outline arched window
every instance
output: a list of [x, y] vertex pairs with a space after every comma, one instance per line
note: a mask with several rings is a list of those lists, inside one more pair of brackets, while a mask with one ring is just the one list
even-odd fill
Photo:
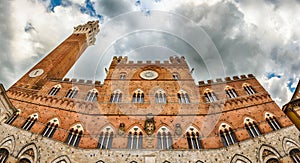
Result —
[[53, 86], [49, 92], [48, 95], [53, 95], [53, 96], [57, 94], [61, 88], [62, 88], [60, 84], [56, 84], [58, 85]]
[[229, 99], [230, 98], [234, 98], [238, 97], [238, 96], [234, 88], [229, 86], [226, 86], [225, 91]]
[[195, 128], [196, 127], [191, 126], [187, 129], [186, 134], [186, 136], [188, 144], [189, 149], [201, 149], [202, 147], [200, 137], [199, 131]]
[[68, 137], [67, 138], [65, 142], [67, 144], [71, 146], [79, 147], [78, 146], [80, 141], [83, 134], [83, 128], [81, 124], [77, 124], [73, 126], [69, 131]]
[[266, 163], [279, 163], [278, 159], [274, 158], [271, 158], [267, 160]]
[[21, 112], [19, 108], [14, 114], [5, 121], [6, 124], [12, 124], [19, 115]]
[[265, 115], [265, 118], [269, 125], [272, 129], [273, 131], [278, 130], [281, 128], [281, 127], [273, 114], [267, 112]]
[[126, 73], [125, 72], [121, 72], [120, 74], [120, 78], [121, 80], [125, 80], [126, 78]]
[[26, 158], [23, 158], [19, 160], [19, 163], [31, 163], [31, 161], [30, 160]]
[[115, 90], [111, 95], [110, 102], [113, 103], [117, 103], [122, 101], [122, 92], [119, 90]]
[[128, 137], [127, 149], [142, 149], [143, 137], [142, 131], [138, 126], [134, 126], [129, 132]]
[[289, 153], [289, 154], [291, 158], [294, 163], [300, 163], [300, 150], [298, 149], [292, 149]]
[[158, 90], [157, 92], [156, 90], [155, 97], [155, 102], [158, 103], [167, 103], [167, 98], [166, 93], [162, 90]]
[[257, 137], [257, 136], [261, 135], [261, 133], [258, 127], [254, 121], [253, 119], [249, 118], [245, 118], [244, 122], [245, 126], [246, 129], [251, 138]]
[[218, 99], [213, 91], [209, 89], [206, 89], [204, 93], [204, 96], [206, 100], [206, 102], [214, 102], [218, 100]]
[[142, 90], [138, 89], [139, 90], [134, 91], [133, 98], [132, 97], [132, 102], [137, 103], [144, 103], [144, 92]]
[[97, 100], [98, 95], [98, 91], [94, 88], [95, 89], [90, 90], [86, 96], [86, 99], [84, 100], [88, 101], [92, 101], [93, 102]]
[[188, 95], [186, 91], [182, 90], [180, 90], [177, 94], [178, 99], [179, 103], [184, 103], [182, 104], [187, 103], [185, 104], [190, 103], [190, 100]]
[[248, 95], [252, 95], [256, 93], [253, 87], [250, 85], [246, 83], [244, 83], [243, 86], [244, 89]]
[[56, 118], [51, 119], [49, 122], [48, 122], [46, 127], [45, 128], [42, 133], [42, 136], [49, 137], [47, 138], [52, 138], [55, 132], [56, 131], [59, 124], [59, 120]]
[[219, 128], [221, 138], [224, 145], [224, 146], [228, 146], [233, 144], [237, 142], [236, 138], [232, 129], [228, 124], [224, 123], [222, 123]]
[[77, 87], [72, 87], [74, 88], [71, 88], [68, 92], [65, 97], [68, 98], [75, 98], [78, 93], [78, 89], [79, 90]]
[[179, 80], [179, 74], [175, 72], [175, 73], [172, 74], [174, 80]]
[[172, 149], [172, 136], [169, 129], [163, 126], [164, 127], [162, 127], [158, 130], [157, 137], [157, 141], [158, 149]]
[[5, 163], [6, 162], [9, 155], [9, 151], [3, 148], [1, 148], [0, 151], [0, 163]]
[[114, 131], [113, 131], [112, 127], [108, 126], [106, 127], [101, 131], [99, 139], [97, 148], [102, 149], [111, 149], [114, 135]]
[[30, 130], [34, 124], [37, 120], [38, 119], [38, 115], [39, 114], [35, 113], [31, 115], [27, 118], [27, 119], [25, 123], [23, 124], [22, 129], [26, 130]]

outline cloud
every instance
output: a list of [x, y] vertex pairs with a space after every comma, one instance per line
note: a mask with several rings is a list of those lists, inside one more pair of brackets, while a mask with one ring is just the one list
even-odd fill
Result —
[[97, 12], [102, 14], [109, 18], [112, 18], [121, 14], [132, 11], [133, 7], [133, 4], [131, 0], [96, 0], [94, 1], [95, 5], [95, 9]]
[[[272, 95], [281, 106], [288, 101], [292, 93], [287, 85], [290, 79], [299, 78], [300, 69], [299, 68], [300, 58], [298, 57], [299, 51], [299, 31], [296, 24], [300, 24], [299, 20], [293, 20], [289, 19], [300, 11], [295, 6], [300, 5], [295, 1], [284, 2], [280, 1], [260, 1], [238, 1], [234, 2], [224, 1], [210, 5], [206, 4], [200, 4], [196, 5], [192, 3], [188, 3], [177, 8], [175, 11], [185, 16], [200, 24], [209, 35], [219, 51], [223, 61], [226, 75], [230, 76], [240, 74], [254, 73], [262, 83]], [[269, 73], [282, 74], [283, 77], [279, 80], [271, 79], [264, 79]], [[278, 82], [286, 83], [284, 88]]]
[[4, 83], [5, 87], [7, 84], [13, 80], [14, 80], [10, 72], [15, 69], [14, 68], [14, 63], [11, 56], [12, 51], [10, 47], [11, 47], [12, 33], [13, 26], [10, 17], [11, 10], [9, 1], [5, 1], [1, 2], [0, 7], [1, 12], [0, 17], [1, 24], [0, 25], [0, 35], [1, 33], [0, 42], [1, 55], [0, 58], [1, 58], [0, 62], [1, 68], [0, 75], [1, 83]]

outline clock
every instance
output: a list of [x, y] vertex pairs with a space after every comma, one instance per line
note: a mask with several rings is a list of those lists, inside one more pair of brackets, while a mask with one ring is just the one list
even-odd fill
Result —
[[157, 78], [158, 77], [158, 73], [156, 71], [150, 70], [144, 70], [146, 71], [142, 71], [140, 74], [140, 77], [147, 80], [152, 80]]
[[45, 72], [44, 71], [43, 69], [36, 69], [34, 70], [29, 73], [29, 77], [33, 78], [41, 75]]

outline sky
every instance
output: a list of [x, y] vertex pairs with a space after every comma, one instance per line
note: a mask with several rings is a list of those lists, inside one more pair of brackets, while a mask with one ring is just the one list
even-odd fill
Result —
[[88, 48], [66, 76], [70, 78], [79, 78], [103, 81], [105, 75], [104, 68], [109, 66], [112, 56], [128, 56], [130, 60], [167, 60], [171, 56], [185, 56], [191, 68], [194, 68], [193, 76], [196, 83], [200, 80], [206, 80], [253, 73], [259, 81], [270, 94], [280, 107], [289, 101], [300, 78], [300, 28], [300, 0], [162, 0], [8, 0], [0, 0], [0, 31], [1, 35], [0, 40], [0, 81], [7, 89], [32, 67], [72, 33], [73, 27], [91, 20], [100, 20], [100, 30], [95, 45]]

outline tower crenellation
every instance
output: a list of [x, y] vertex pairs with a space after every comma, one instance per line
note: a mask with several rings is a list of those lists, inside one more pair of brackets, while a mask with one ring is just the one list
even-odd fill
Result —
[[100, 31], [99, 26], [99, 21], [97, 20], [95, 21], [90, 21], [83, 25], [79, 25], [76, 27], [74, 27], [74, 29], [73, 33], [76, 34], [86, 34], [86, 39], [89, 46], [94, 44], [96, 40], [96, 38], [95, 38], [98, 32]]

